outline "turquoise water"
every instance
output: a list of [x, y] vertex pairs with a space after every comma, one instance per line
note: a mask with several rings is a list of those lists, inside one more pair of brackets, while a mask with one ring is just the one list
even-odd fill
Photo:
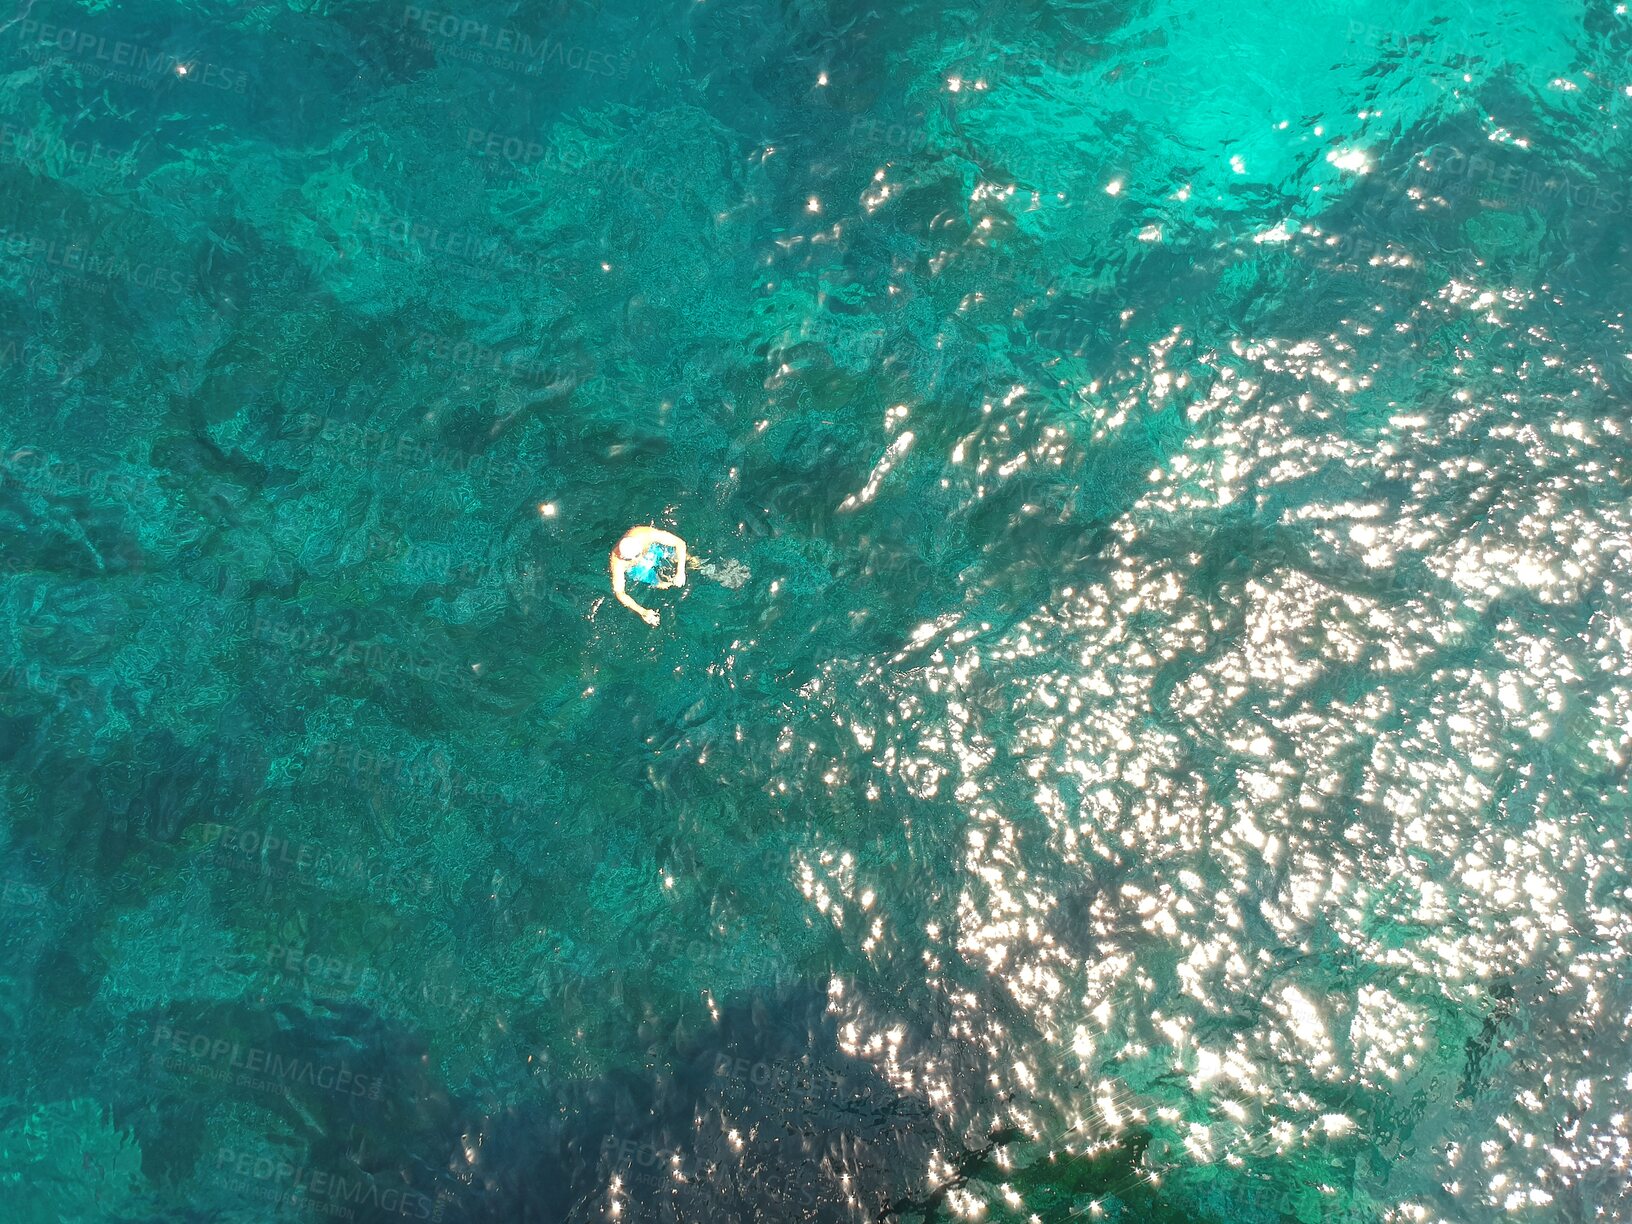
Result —
[[[5, 661], [0, 694], [0, 1182], [12, 1220], [1469, 1221], [1630, 1219], [1628, 755], [1632, 755], [1632, 459], [1627, 330], [1632, 19], [1609, 5], [907, 5], [579, 2], [485, 6], [35, 3], [0, 22], [0, 501]], [[633, 522], [677, 531], [705, 561], [649, 628], [609, 598], [607, 551]]]

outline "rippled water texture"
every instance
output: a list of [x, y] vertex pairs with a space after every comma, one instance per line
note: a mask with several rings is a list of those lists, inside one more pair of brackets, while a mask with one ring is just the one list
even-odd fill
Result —
[[[450, 12], [388, 3], [91, 5], [35, 0], [0, 22], [0, 626], [6, 649], [0, 696], [0, 1177], [10, 1218], [31, 1221], [1437, 1221], [1630, 1219], [1628, 758], [1632, 751], [1632, 456], [1625, 312], [1632, 159], [1632, 18], [1610, 5], [1083, 4], [527, 3]], [[608, 597], [607, 550], [641, 521], [679, 532], [706, 562], [650, 629]]]

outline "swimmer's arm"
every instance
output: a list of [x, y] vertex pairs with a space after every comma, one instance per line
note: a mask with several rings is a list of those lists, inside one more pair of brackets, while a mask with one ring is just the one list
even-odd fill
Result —
[[656, 626], [659, 622], [659, 616], [656, 611], [645, 608], [634, 600], [627, 592], [625, 582], [624, 567], [614, 562], [612, 569], [612, 585], [615, 597], [619, 603], [637, 614], [650, 626]]

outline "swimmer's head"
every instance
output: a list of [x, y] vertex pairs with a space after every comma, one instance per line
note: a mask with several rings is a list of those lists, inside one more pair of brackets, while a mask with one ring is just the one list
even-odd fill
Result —
[[632, 537], [627, 536], [619, 541], [615, 551], [619, 558], [632, 563], [644, 553], [645, 545]]

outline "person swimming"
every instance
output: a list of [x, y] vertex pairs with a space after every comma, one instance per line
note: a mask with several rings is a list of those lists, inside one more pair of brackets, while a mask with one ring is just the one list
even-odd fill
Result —
[[650, 526], [636, 526], [629, 529], [611, 552], [610, 563], [612, 587], [616, 600], [639, 615], [649, 626], [659, 625], [659, 613], [643, 607], [628, 594], [626, 583], [630, 580], [660, 589], [684, 585], [688, 561], [686, 541], [672, 533]]

